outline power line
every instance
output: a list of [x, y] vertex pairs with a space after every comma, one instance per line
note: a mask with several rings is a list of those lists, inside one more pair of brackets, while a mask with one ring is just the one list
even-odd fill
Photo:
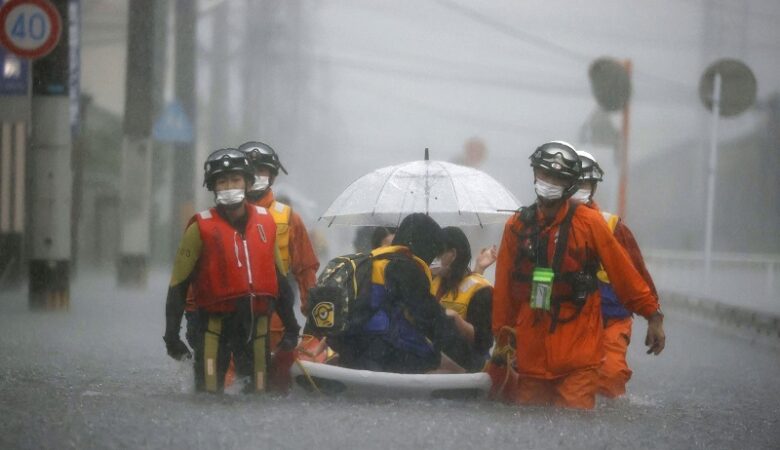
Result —
[[588, 95], [588, 90], [584, 88], [578, 88], [572, 85], [551, 85], [547, 83], [534, 83], [526, 80], [520, 81], [507, 79], [491, 78], [467, 75], [462, 75], [449, 73], [445, 75], [425, 71], [401, 68], [385, 63], [370, 62], [344, 57], [315, 55], [314, 58], [319, 62], [327, 63], [346, 68], [364, 71], [368, 71], [388, 75], [398, 75], [410, 78], [422, 79], [430, 81], [437, 81], [484, 86], [502, 89], [506, 89], [566, 96], [581, 96]]
[[[748, 2], [739, 2], [736, 4], [723, 1], [711, 0], [705, 0], [705, 2], [720, 7], [724, 9], [739, 10], [740, 13], [746, 14], [753, 19], [776, 22], [780, 17], [776, 12], [770, 12], [766, 11], [754, 10]], [[699, 0], [682, 0], [683, 2], [700, 7], [705, 5]]]
[[[470, 19], [496, 31], [536, 47], [547, 52], [556, 54], [581, 62], [589, 63], [595, 59], [589, 55], [575, 51], [549, 40], [534, 35], [505, 24], [490, 17], [474, 9], [462, 5], [454, 1], [448, 0], [435, 0], [442, 6], [456, 12]], [[641, 71], [635, 70], [635, 74], [681, 88], [689, 90], [694, 88], [684, 83]]]
[[398, 102], [411, 106], [417, 109], [427, 111], [434, 114], [441, 119], [452, 121], [480, 124], [480, 126], [497, 131], [515, 134], [519, 134], [531, 132], [541, 132], [550, 133], [553, 129], [546, 129], [531, 127], [518, 122], [513, 122], [497, 120], [449, 108], [445, 108], [415, 99], [408, 98], [383, 89], [358, 83], [350, 83], [349, 88], [364, 92], [382, 99], [393, 99]]
[[462, 5], [456, 2], [448, 0], [436, 0], [439, 4], [460, 14], [465, 16], [470, 19], [504, 34], [546, 51], [556, 53], [581, 62], [589, 63], [592, 59], [588, 55], [575, 51], [551, 41], [545, 39], [507, 25], [488, 16], [474, 9]]
[[[548, 82], [535, 82], [519, 79], [505, 79], [459, 74], [448, 70], [445, 74], [431, 72], [427, 70], [402, 68], [388, 62], [374, 62], [348, 57], [316, 54], [312, 56], [318, 63], [330, 64], [336, 67], [351, 70], [370, 72], [391, 77], [404, 77], [409, 79], [427, 82], [442, 82], [460, 84], [466, 84], [543, 95], [552, 95], [564, 97], [577, 97], [590, 98], [590, 91], [586, 87], [578, 88], [576, 83], [552, 85]], [[645, 102], [653, 102], [657, 100], [666, 104], [670, 101], [681, 102], [688, 97], [678, 96], [663, 98], [652, 96], [643, 100]], [[686, 93], [695, 92], [690, 90]]]

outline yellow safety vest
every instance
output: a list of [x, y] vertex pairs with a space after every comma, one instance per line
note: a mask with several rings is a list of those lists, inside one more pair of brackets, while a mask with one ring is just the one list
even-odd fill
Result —
[[[479, 274], [473, 273], [464, 278], [461, 282], [455, 294], [451, 291], [447, 292], [440, 300], [441, 305], [456, 312], [465, 320], [469, 305], [477, 291], [486, 287], [492, 287], [491, 283], [483, 276]], [[433, 280], [431, 286], [431, 291], [435, 296], [441, 283], [441, 278], [437, 276]]]
[[[387, 265], [390, 261], [390, 259], [383, 259], [375, 259], [372, 264], [372, 283], [375, 284], [385, 286], [385, 270]], [[370, 253], [375, 257], [386, 254], [395, 253], [408, 248], [404, 246], [388, 246], [377, 248]], [[420, 267], [424, 269], [428, 281], [431, 282], [432, 277], [428, 265], [416, 256], [412, 255], [412, 259], [416, 261]]]
[[289, 248], [291, 215], [292, 211], [291, 207], [278, 201], [274, 201], [269, 210], [277, 226], [276, 241], [282, 262], [282, 268], [285, 275], [289, 272], [290, 266], [290, 253]]
[[[614, 232], [617, 224], [619, 220], [619, 216], [603, 211], [601, 211], [602, 216], [607, 223], [609, 227], [610, 231]], [[605, 283], [610, 283], [608, 276], [603, 266], [600, 266], [597, 276], [599, 280]]]

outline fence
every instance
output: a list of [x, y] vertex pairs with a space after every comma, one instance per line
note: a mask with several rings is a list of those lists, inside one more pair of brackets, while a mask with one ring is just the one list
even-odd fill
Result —
[[709, 281], [706, 278], [703, 252], [694, 252], [658, 250], [644, 252], [645, 260], [659, 291], [673, 293], [676, 297], [683, 296], [697, 299], [701, 303], [710, 302], [780, 318], [780, 272], [780, 255], [739, 254], [731, 253], [713, 253]]

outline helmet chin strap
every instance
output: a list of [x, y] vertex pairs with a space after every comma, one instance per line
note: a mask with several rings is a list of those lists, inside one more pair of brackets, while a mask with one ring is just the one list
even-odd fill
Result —
[[265, 194], [269, 191], [270, 187], [270, 186], [264, 190], [260, 191], [248, 191], [246, 196], [250, 201], [254, 202], [260, 199], [265, 196]]
[[538, 196], [537, 197], [537, 201], [541, 206], [546, 207], [554, 207], [559, 205], [566, 201], [568, 199], [561, 197], [563, 198], [553, 199], [548, 199]]

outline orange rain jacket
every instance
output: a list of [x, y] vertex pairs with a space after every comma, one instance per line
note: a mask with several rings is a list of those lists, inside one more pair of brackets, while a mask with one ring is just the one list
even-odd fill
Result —
[[[530, 307], [530, 282], [514, 279], [513, 274], [517, 265], [528, 264], [527, 260], [518, 257], [519, 237], [525, 226], [518, 213], [506, 222], [497, 262], [493, 309], [493, 332], [497, 339], [503, 326], [515, 328], [517, 368], [520, 376], [549, 379], [557, 378], [581, 369], [598, 367], [603, 353], [603, 332], [598, 289], [590, 293], [579, 315], [572, 321], [558, 324], [554, 332], [550, 331], [551, 317], [549, 313], [533, 311]], [[599, 212], [585, 207], [578, 207], [572, 218], [570, 233], [561, 268], [562, 272], [574, 272], [582, 270], [586, 263], [601, 262], [612, 280], [615, 291], [630, 311], [648, 317], [657, 311], [658, 304], [650, 289], [634, 268], [627, 254], [615, 238]], [[541, 229], [541, 235], [548, 235], [547, 255], [549, 262], [553, 260], [557, 232], [571, 205], [566, 201], [549, 225]], [[560, 317], [569, 317], [575, 310], [575, 305], [565, 301], [560, 307]], [[560, 295], [561, 289], [559, 284], [553, 288], [554, 295]], [[537, 211], [537, 221], [542, 221], [541, 213]]]
[[[320, 264], [311, 242], [306, 228], [303, 221], [298, 213], [293, 210], [290, 219], [290, 235], [289, 242], [290, 264], [290, 271], [296, 279], [299, 289], [301, 301], [301, 311], [305, 314], [307, 310], [308, 294], [309, 289], [316, 285], [316, 274]], [[270, 208], [275, 199], [273, 192], [270, 188], [267, 193], [254, 204], [267, 208]]]

